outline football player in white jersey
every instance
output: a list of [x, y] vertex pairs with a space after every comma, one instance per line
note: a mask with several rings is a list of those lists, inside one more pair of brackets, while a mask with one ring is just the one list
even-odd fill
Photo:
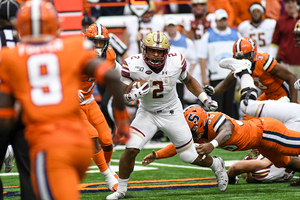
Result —
[[244, 158], [244, 160], [236, 162], [230, 166], [227, 173], [229, 177], [229, 184], [238, 184], [238, 179], [237, 175], [241, 175], [246, 182], [249, 183], [273, 182], [279, 182], [288, 181], [293, 178], [295, 172], [285, 168], [278, 168], [267, 158], [260, 154], [258, 150], [254, 149], [249, 152]]
[[170, 50], [170, 45], [167, 37], [160, 31], [154, 31], [147, 34], [142, 44], [142, 54], [133, 55], [125, 60], [122, 67], [121, 79], [126, 89], [134, 80], [145, 80], [148, 82], [137, 88], [134, 83], [130, 92], [124, 95], [126, 101], [130, 101], [140, 99], [140, 104], [135, 117], [132, 122], [130, 128], [130, 139], [126, 144], [126, 148], [120, 159], [119, 166], [119, 185], [117, 191], [105, 199], [121, 199], [125, 197], [129, 177], [134, 168], [135, 158], [139, 152], [158, 130], [163, 131], [175, 146], [178, 154], [182, 161], [188, 163], [211, 168], [215, 172], [220, 190], [225, 191], [228, 184], [228, 180], [223, 159], [218, 157], [214, 158], [207, 156], [204, 160], [198, 155], [194, 146], [192, 135], [183, 115], [183, 110], [176, 91], [176, 83], [177, 79], [183, 82], [187, 87], [209, 110], [217, 110], [217, 103], [209, 99], [198, 82], [186, 71], [186, 62], [184, 57], [178, 51]]
[[260, 4], [259, 3], [255, 3], [250, 6], [249, 11], [251, 15], [251, 20], [247, 20], [240, 23], [238, 27], [238, 31], [240, 32], [243, 37], [250, 37], [256, 41], [258, 45], [258, 51], [269, 53], [269, 47], [271, 43], [276, 24], [276, 20], [274, 19], [263, 19], [265, 11], [264, 7]]
[[155, 18], [154, 15], [155, 11], [155, 7], [154, 2], [151, 0], [149, 2], [149, 8], [147, 12], [143, 15], [141, 19], [135, 18], [133, 18], [125, 22], [125, 28], [123, 32], [123, 36], [122, 36], [124, 44], [128, 46], [127, 52], [128, 56], [131, 56], [140, 53], [140, 51], [139, 42], [150, 32], [154, 30], [158, 30], [163, 31], [164, 27], [164, 21], [159, 18]]

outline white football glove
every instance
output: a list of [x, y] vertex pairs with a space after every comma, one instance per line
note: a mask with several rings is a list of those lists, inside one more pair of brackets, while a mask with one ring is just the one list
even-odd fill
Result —
[[210, 96], [213, 96], [215, 92], [215, 90], [213, 86], [209, 85], [205, 85], [203, 88], [206, 94]]
[[134, 101], [145, 96], [146, 95], [147, 95], [150, 89], [150, 87], [146, 88], [144, 87], [146, 87], [148, 83], [146, 82], [139, 88], [136, 87], [137, 83], [134, 83], [132, 87], [132, 88], [129, 93], [124, 95], [125, 100], [128, 102]]
[[295, 80], [294, 87], [296, 90], [300, 90], [300, 80], [299, 78], [296, 82]]
[[214, 111], [218, 109], [218, 103], [215, 101], [209, 98], [207, 99], [206, 99], [203, 103], [205, 107], [207, 107], [210, 111]]
[[80, 103], [81, 103], [85, 100], [84, 97], [84, 95], [80, 92], [84, 92], [82, 90], [78, 90], [78, 98]]

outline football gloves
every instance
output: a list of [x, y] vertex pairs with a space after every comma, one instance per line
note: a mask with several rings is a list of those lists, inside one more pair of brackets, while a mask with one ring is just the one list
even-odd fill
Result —
[[218, 103], [215, 101], [209, 98], [207, 99], [203, 102], [203, 103], [205, 107], [206, 107], [211, 111], [216, 111], [218, 108]]
[[203, 88], [206, 94], [210, 96], [213, 96], [215, 92], [214, 87], [209, 85], [205, 85]]
[[138, 99], [143, 97], [148, 94], [148, 93], [150, 89], [150, 87], [146, 88], [146, 86], [149, 84], [146, 82], [139, 88], [136, 87], [137, 83], [134, 83], [132, 87], [132, 88], [129, 93], [124, 95], [124, 96], [126, 103], [137, 100]]
[[300, 80], [299, 78], [296, 82], [295, 80], [294, 87], [296, 90], [300, 90]]

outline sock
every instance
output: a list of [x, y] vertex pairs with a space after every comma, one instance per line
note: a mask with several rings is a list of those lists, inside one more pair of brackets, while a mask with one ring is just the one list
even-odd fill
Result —
[[98, 167], [100, 170], [100, 172], [103, 172], [107, 170], [108, 168], [108, 167], [105, 160], [104, 156], [104, 152], [102, 148], [99, 152], [93, 155], [93, 159], [95, 163]]
[[217, 166], [218, 168], [217, 162], [219, 162], [219, 159], [212, 157], [213, 161], [212, 165], [209, 167], [213, 170], [211, 171], [215, 171], [213, 172], [217, 171]]
[[117, 191], [124, 193], [128, 192], [127, 191], [127, 187], [129, 179], [130, 178], [126, 179], [123, 179], [119, 178], [118, 183], [118, 187]]
[[254, 84], [253, 79], [250, 74], [243, 74], [243, 76], [241, 78], [241, 89], [249, 87], [250, 88], [256, 88]]

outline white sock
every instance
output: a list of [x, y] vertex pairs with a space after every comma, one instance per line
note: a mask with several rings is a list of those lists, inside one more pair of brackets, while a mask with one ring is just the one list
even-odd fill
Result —
[[241, 89], [249, 87], [252, 88], [256, 88], [256, 85], [255, 87], [253, 79], [250, 74], [245, 74], [243, 75], [242, 75], [240, 83], [241, 85]]
[[101, 172], [105, 178], [107, 180], [114, 179], [115, 178], [111, 172], [109, 168], [105, 171], [103, 172]]
[[119, 192], [126, 193], [127, 191], [127, 187], [129, 179], [130, 178], [126, 179], [123, 179], [119, 178], [118, 183], [118, 187], [117, 191]]
[[212, 157], [213, 161], [212, 165], [210, 167], [214, 173], [217, 169], [217, 162], [219, 162], [219, 159]]

